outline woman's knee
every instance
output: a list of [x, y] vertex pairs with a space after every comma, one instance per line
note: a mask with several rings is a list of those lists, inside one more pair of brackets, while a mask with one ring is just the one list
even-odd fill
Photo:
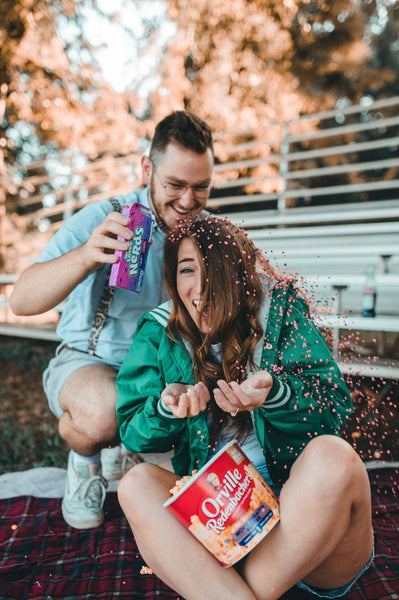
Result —
[[360, 478], [364, 478], [367, 474], [364, 466], [360, 458], [349, 443], [339, 437], [330, 435], [322, 435], [312, 439], [295, 462], [291, 472], [293, 475], [300, 473], [303, 475], [307, 474], [316, 489], [322, 483], [324, 488], [327, 485], [333, 487], [337, 492], [339, 489], [346, 490]]
[[152, 464], [143, 462], [136, 465], [126, 473], [119, 483], [117, 491], [119, 501], [124, 512], [127, 507], [132, 514], [137, 514], [137, 512], [147, 505], [151, 497], [151, 488], [156, 480], [156, 470], [159, 468]]
[[321, 435], [315, 437], [309, 442], [303, 452], [314, 453], [319, 456], [329, 458], [336, 455], [339, 455], [344, 458], [350, 459], [356, 455], [356, 453], [348, 442], [339, 436], [331, 435]]

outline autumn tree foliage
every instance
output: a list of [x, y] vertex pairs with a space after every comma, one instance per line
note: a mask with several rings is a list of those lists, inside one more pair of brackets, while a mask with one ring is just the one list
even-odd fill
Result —
[[[300, 115], [333, 107], [343, 98], [354, 104], [365, 95], [376, 97], [398, 93], [399, 48], [396, 40], [399, 22], [396, 0], [214, 0], [167, 0], [167, 17], [176, 27], [176, 33], [163, 54], [151, 44], [163, 15], [161, 9], [157, 18], [151, 17], [140, 44], [142, 63], [150, 58], [154, 68], [150, 77], [158, 76], [160, 83], [154, 93], [140, 94], [148, 76], [145, 72], [120, 95], [107, 83], [91, 58], [93, 52], [82, 30], [82, 8], [88, 5], [98, 9], [97, 0], [1, 0], [0, 6], [0, 175], [2, 182], [0, 201], [0, 229], [6, 210], [22, 231], [27, 225], [18, 221], [18, 216], [49, 190], [43, 160], [53, 155], [60, 166], [76, 152], [88, 158], [123, 155], [140, 148], [141, 141], [151, 136], [154, 124], [172, 109], [187, 108], [205, 118], [215, 131], [251, 129], [248, 139], [257, 138], [257, 129], [275, 121], [294, 119]], [[92, 178], [106, 179], [112, 189], [115, 175], [112, 162], [106, 171], [92, 171]], [[67, 43], [60, 28], [74, 26], [75, 38]], [[144, 9], [151, 2], [159, 10], [160, 0], [139, 0], [136, 7]], [[268, 165], [257, 168], [256, 174], [263, 177], [274, 170]], [[27, 168], [37, 183], [28, 183]], [[220, 156], [221, 160], [230, 160], [228, 154]], [[140, 64], [136, 64], [135, 74], [140, 73]], [[6, 238], [0, 230], [0, 244]]]
[[[168, 47], [162, 69], [162, 84], [148, 101], [149, 113], [155, 118], [172, 108], [184, 107], [203, 116], [216, 131], [247, 132], [241, 136], [223, 137], [227, 143], [254, 142], [283, 138], [283, 124], [304, 115], [358, 103], [365, 97], [370, 100], [398, 93], [399, 48], [395, 40], [399, 22], [399, 11], [395, 0], [233, 0], [197, 0], [192, 4], [183, 0], [169, 0], [169, 18], [177, 24], [177, 33]], [[229, 191], [236, 194], [280, 191], [278, 166], [266, 162], [261, 166], [223, 174], [237, 180], [237, 186]], [[292, 126], [291, 133], [306, 133], [321, 126], [337, 125], [336, 121], [320, 123], [316, 120], [302, 120]], [[354, 157], [332, 156], [322, 161], [318, 159], [309, 160], [306, 167], [313, 168], [349, 162]], [[248, 158], [272, 158], [274, 151], [268, 143], [247, 154]], [[339, 182], [348, 183], [363, 179], [363, 175], [343, 174]], [[219, 157], [223, 162], [242, 159], [239, 154], [221, 152]], [[250, 177], [263, 181], [255, 185], [240, 186], [240, 181]], [[305, 142], [290, 146], [290, 151], [300, 151], [308, 148]], [[331, 139], [313, 142], [313, 149], [331, 143]], [[302, 180], [301, 187], [312, 186], [319, 182]], [[354, 135], [349, 135], [340, 142], [346, 144], [354, 140]], [[277, 132], [276, 122], [282, 125]]]
[[[25, 199], [36, 194], [46, 179], [46, 168], [40, 160], [53, 155], [62, 163], [65, 151], [80, 154], [90, 158], [109, 152], [114, 154], [127, 153], [138, 144], [137, 140], [142, 127], [129, 108], [129, 101], [125, 95], [117, 93], [102, 77], [100, 72], [90, 59], [90, 48], [82, 33], [79, 10], [87, 0], [1, 0], [0, 5], [0, 174], [2, 189], [0, 222], [3, 228], [0, 237], [4, 246], [8, 231], [4, 230], [6, 212], [14, 215], [14, 226], [18, 220], [14, 212]], [[60, 16], [64, 27], [73, 26], [76, 33], [73, 42], [66, 43], [60, 33]], [[27, 182], [25, 176], [27, 167], [36, 177], [39, 186]]]
[[386, 55], [379, 51], [384, 32], [388, 27], [392, 35], [399, 22], [395, 2], [386, 1], [389, 17], [380, 28], [382, 2], [363, 0], [232, 0], [228, 3], [223, 0], [198, 0], [194, 3], [188, 3], [184, 0], [169, 0], [169, 16], [177, 25], [177, 34], [171, 43], [164, 61], [162, 85], [151, 100], [155, 114], [163, 113], [173, 106], [184, 106], [204, 116], [219, 130], [256, 127], [271, 120], [293, 119], [302, 114], [334, 107], [338, 99], [344, 96], [355, 104], [367, 92], [377, 96], [396, 81], [397, 61], [392, 61], [393, 51]]
[[[125, 97], [115, 92], [102, 78], [98, 69], [83, 58], [82, 49], [90, 50], [85, 40], [77, 35], [75, 43], [78, 47], [75, 55], [81, 57], [72, 61], [68, 46], [59, 35], [57, 17], [61, 14], [78, 27], [79, 23], [77, 9], [82, 2], [71, 0], [45, 2], [41, 0], [3, 0], [0, 4], [0, 34], [2, 38], [2, 48], [0, 70], [2, 86], [4, 120], [2, 126], [3, 136], [5, 129], [22, 122], [27, 124], [31, 132], [36, 134], [41, 143], [55, 142], [62, 148], [79, 147], [88, 155], [96, 153], [101, 145], [125, 150], [136, 142], [138, 126], [136, 119], [128, 112], [128, 104]], [[7, 144], [2, 143], [9, 163], [15, 154], [12, 142], [8, 139]]]

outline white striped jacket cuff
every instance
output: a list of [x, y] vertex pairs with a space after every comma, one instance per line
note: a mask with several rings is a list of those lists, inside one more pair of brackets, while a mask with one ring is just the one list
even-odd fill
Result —
[[275, 408], [280, 407], [287, 403], [291, 396], [291, 390], [287, 383], [282, 381], [276, 377], [273, 377], [273, 381], [274, 380], [272, 389], [267, 398], [264, 404], [265, 408]]
[[158, 412], [161, 416], [169, 418], [174, 419], [178, 418], [172, 412], [167, 405], [163, 402], [161, 398], [160, 398], [158, 402], [157, 407]]

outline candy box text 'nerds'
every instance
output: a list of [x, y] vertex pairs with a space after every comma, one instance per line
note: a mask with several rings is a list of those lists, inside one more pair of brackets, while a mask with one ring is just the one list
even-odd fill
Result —
[[125, 251], [115, 251], [119, 258], [119, 262], [112, 265], [109, 281], [110, 285], [126, 289], [137, 292], [141, 291], [142, 283], [144, 275], [154, 221], [149, 209], [138, 203], [135, 203], [131, 206], [124, 206], [121, 213], [130, 217], [129, 229], [133, 232], [133, 236], [129, 243], [129, 248]]

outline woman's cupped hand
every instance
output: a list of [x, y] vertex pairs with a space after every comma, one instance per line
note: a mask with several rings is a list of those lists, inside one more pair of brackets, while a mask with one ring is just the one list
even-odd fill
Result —
[[180, 418], [192, 417], [197, 415], [204, 410], [210, 399], [210, 394], [204, 383], [201, 382], [194, 385], [179, 383], [173, 383], [166, 386], [161, 395], [161, 400], [169, 409], [175, 417]]
[[246, 379], [240, 384], [234, 381], [228, 383], [224, 380], [218, 380], [217, 385], [218, 387], [213, 390], [215, 400], [219, 407], [225, 412], [229, 412], [233, 417], [240, 411], [251, 411], [258, 407], [263, 405], [272, 387], [273, 383], [272, 377], [268, 371], [259, 371]]

